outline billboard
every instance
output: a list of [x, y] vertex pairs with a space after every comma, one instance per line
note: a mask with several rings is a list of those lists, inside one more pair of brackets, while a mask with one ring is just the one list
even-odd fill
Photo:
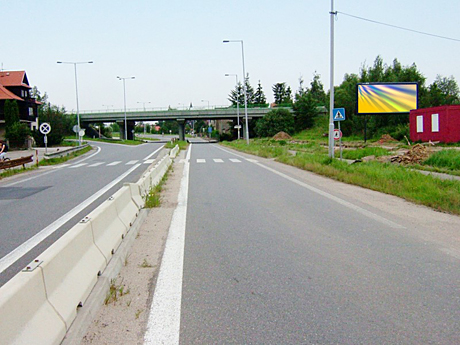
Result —
[[357, 114], [400, 114], [409, 113], [410, 110], [417, 109], [418, 105], [418, 83], [363, 83], [357, 85]]

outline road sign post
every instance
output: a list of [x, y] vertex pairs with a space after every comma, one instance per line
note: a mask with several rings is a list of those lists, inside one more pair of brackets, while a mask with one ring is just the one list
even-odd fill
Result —
[[340, 134], [339, 138], [335, 140], [339, 140], [340, 152], [340, 158], [342, 161], [342, 142], [341, 137], [342, 139], [342, 133], [340, 129], [340, 122], [345, 120], [345, 108], [334, 108], [333, 111], [333, 120], [338, 122], [338, 131]]
[[50, 124], [45, 122], [46, 123], [42, 123], [39, 128], [40, 132], [44, 135], [45, 153], [46, 155], [47, 151], [47, 142], [48, 142], [47, 138], [47, 134], [49, 134], [51, 130], [51, 128]]

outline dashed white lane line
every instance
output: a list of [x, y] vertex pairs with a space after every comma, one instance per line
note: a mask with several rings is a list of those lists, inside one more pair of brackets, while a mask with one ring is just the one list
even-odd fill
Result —
[[234, 163], [241, 163], [241, 161], [239, 159], [231, 158], [229, 160]]
[[167, 239], [155, 289], [147, 326], [147, 331], [144, 337], [144, 344], [159, 344], [178, 345], [180, 334], [181, 305], [185, 238], [188, 193], [190, 157], [192, 145], [188, 147], [187, 158], [184, 167], [178, 199], [178, 204], [174, 212]]
[[150, 164], [154, 162], [156, 160], [154, 159], [147, 159], [142, 163], [146, 164]]
[[137, 160], [132, 160], [128, 162], [127, 161], [126, 165], [133, 165], [137, 163], [139, 161]]
[[214, 159], [212, 160], [216, 163], [223, 163], [225, 162], [221, 159]]
[[115, 161], [106, 165], [109, 166], [113, 166], [117, 165], [121, 163], [121, 161]]
[[196, 162], [199, 163], [206, 163], [206, 160], [204, 159], [197, 159]]

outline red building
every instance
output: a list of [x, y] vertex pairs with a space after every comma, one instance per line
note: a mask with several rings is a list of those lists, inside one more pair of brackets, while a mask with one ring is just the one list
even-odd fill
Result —
[[430, 141], [451, 142], [460, 142], [460, 105], [450, 105], [446, 106], [443, 106], [413, 110], [410, 113], [410, 139], [413, 141], [419, 141], [426, 142]]
[[30, 90], [31, 89], [25, 71], [0, 71], [0, 138], [4, 139], [5, 131], [4, 105], [6, 100], [14, 100], [18, 103], [20, 121], [27, 124], [31, 129], [37, 126], [38, 108], [39, 103], [33, 98], [31, 97]]

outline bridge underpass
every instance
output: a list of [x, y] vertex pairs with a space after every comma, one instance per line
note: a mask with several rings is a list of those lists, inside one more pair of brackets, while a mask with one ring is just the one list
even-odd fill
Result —
[[[186, 121], [197, 120], [237, 120], [237, 108], [230, 107], [226, 108], [179, 110], [172, 109], [168, 110], [154, 110], [134, 111], [126, 110], [127, 133], [128, 139], [133, 139], [133, 132], [136, 121], [153, 121], [174, 120], [178, 122], [179, 126], [179, 136], [180, 140], [185, 140], [185, 125]], [[80, 121], [83, 127], [92, 123], [109, 122], [117, 122], [120, 126], [120, 135], [124, 140], [125, 115], [125, 111], [89, 111], [80, 113]], [[270, 111], [274, 108], [254, 108], [250, 107], [247, 109], [248, 119], [256, 118], [260, 118], [266, 115]], [[239, 113], [240, 122], [243, 126], [243, 133], [245, 133], [244, 108], [240, 108]], [[292, 112], [292, 108], [281, 108], [286, 109]]]

